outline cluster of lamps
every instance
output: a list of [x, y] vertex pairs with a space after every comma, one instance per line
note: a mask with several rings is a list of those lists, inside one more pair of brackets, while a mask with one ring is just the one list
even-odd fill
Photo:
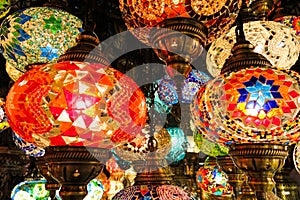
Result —
[[[0, 37], [8, 75], [15, 81], [5, 100], [0, 100], [0, 133], [10, 127], [14, 132], [14, 141], [28, 156], [43, 157], [45, 166], [60, 188], [58, 198], [80, 200], [93, 197], [88, 189], [96, 185], [98, 189], [102, 187], [100, 183], [93, 179], [99, 175], [113, 153], [136, 166], [137, 176], [135, 184], [119, 191], [112, 199], [172, 199], [176, 197], [182, 199], [190, 199], [188, 194], [181, 188], [171, 185], [171, 176], [167, 168], [168, 164], [179, 162], [185, 157], [188, 141], [183, 131], [177, 127], [166, 128], [148, 123], [146, 99], [142, 91], [131, 78], [111, 67], [99, 48], [99, 40], [91, 30], [84, 30], [81, 20], [67, 12], [59, 9], [47, 7], [36, 7], [24, 9], [6, 17], [0, 27]], [[218, 163], [236, 164], [234, 174], [242, 174], [244, 180], [256, 194], [257, 199], [268, 199], [270, 195], [276, 198], [272, 191], [275, 184], [273, 177], [276, 171], [281, 169], [288, 154], [287, 147], [299, 141], [300, 89], [300, 75], [296, 72], [289, 70], [299, 57], [299, 18], [291, 16], [278, 18], [273, 21], [252, 21], [244, 23], [239, 19], [236, 26], [228, 29], [235, 23], [242, 5], [242, 0], [202, 1], [165, 0], [159, 1], [138, 1], [120, 0], [120, 9], [126, 25], [140, 41], [152, 47], [159, 58], [165, 62], [167, 75], [158, 81], [157, 100], [166, 109], [175, 104], [190, 104], [190, 111], [194, 128], [194, 141], [200, 150], [210, 156], [219, 158]], [[198, 172], [196, 177], [200, 188], [215, 196], [232, 196], [233, 190], [228, 183], [237, 183], [233, 176], [224, 174], [227, 168], [206, 163]], [[17, 186], [11, 198], [20, 199], [20, 191], [25, 188], [33, 195], [51, 195], [44, 180], [34, 182], [24, 182]], [[206, 62], [207, 69], [214, 78], [193, 68], [194, 62], [209, 44]], [[108, 171], [120, 182], [121, 171], [114, 160]], [[300, 171], [300, 148], [297, 144], [293, 155], [296, 170]], [[9, 11], [9, 2], [4, 2], [1, 8], [0, 17], [4, 17]], [[98, 53], [91, 56], [90, 51]], [[43, 32], [35, 27], [42, 27]], [[230, 159], [221, 159], [226, 156]], [[234, 191], [237, 198], [238, 192]]]

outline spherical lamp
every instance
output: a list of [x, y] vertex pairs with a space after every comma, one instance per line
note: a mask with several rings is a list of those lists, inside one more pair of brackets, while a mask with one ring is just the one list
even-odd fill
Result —
[[167, 63], [167, 72], [172, 76], [179, 74], [187, 76], [191, 69], [190, 63], [202, 53], [203, 45], [205, 45], [207, 38], [209, 43], [219, 36], [234, 23], [241, 5], [242, 0], [232, 0], [219, 2], [205, 1], [172, 1], [148, 1], [138, 1], [120, 0], [120, 8], [124, 21], [127, 26], [139, 40], [152, 46], [160, 58]]
[[236, 31], [237, 37], [237, 42], [232, 49], [233, 53], [226, 62], [222, 69], [221, 74], [201, 88], [195, 98], [191, 107], [192, 117], [198, 129], [210, 140], [219, 143], [230, 146], [229, 154], [233, 160], [236, 166], [246, 173], [250, 178], [249, 185], [256, 193], [257, 198], [265, 200], [270, 193], [275, 185], [273, 177], [277, 170], [282, 167], [287, 156], [287, 145], [298, 141], [300, 137], [299, 129], [297, 125], [299, 120], [299, 92], [300, 77], [298, 73], [288, 70], [280, 70], [272, 66], [270, 62], [264, 57], [254, 51], [254, 46], [244, 39], [243, 24], [239, 23]]
[[[272, 65], [282, 69], [288, 69], [294, 65], [298, 58], [299, 54], [299, 41], [296, 36], [293, 30], [283, 24], [277, 22], [269, 21], [251, 21], [253, 22], [244, 23], [244, 28], [245, 36], [248, 41], [255, 46], [254, 51], [266, 57], [270, 61]], [[215, 77], [220, 74], [221, 69], [224, 65], [227, 58], [231, 55], [231, 50], [236, 42], [235, 29], [237, 27], [232, 27], [227, 34], [222, 35], [222, 36], [213, 42], [208, 51], [207, 56], [206, 62], [208, 70], [211, 75]]]
[[229, 185], [227, 176], [222, 170], [216, 163], [205, 162], [204, 166], [199, 168], [199, 169], [196, 174], [196, 181], [199, 187], [206, 192], [217, 196], [231, 196], [233, 191], [231, 186]]
[[[50, 173], [56, 177], [60, 177], [59, 182], [63, 185], [60, 193], [62, 197], [70, 195], [69, 191], [75, 191], [74, 198], [83, 198], [86, 193], [86, 187], [80, 185], [80, 180], [84, 185], [101, 171], [104, 162], [110, 157], [110, 149], [122, 142], [133, 139], [146, 122], [146, 105], [144, 95], [135, 83], [127, 76], [112, 68], [101, 65], [84, 62], [67, 61], [54, 64], [42, 65], [29, 71], [16, 81], [12, 87], [7, 97], [6, 106], [9, 120], [13, 130], [26, 141], [46, 149], [45, 157], [51, 169]], [[71, 161], [79, 164], [66, 167], [53, 167], [59, 165], [68, 165]], [[76, 186], [69, 184], [68, 181], [75, 182]]]
[[184, 81], [184, 82], [180, 92], [177, 87], [175, 82], [170, 76], [166, 75], [163, 79], [159, 81], [159, 85], [158, 90], [159, 98], [167, 105], [173, 105], [179, 103], [191, 103], [194, 96], [197, 92], [201, 86], [211, 79], [208, 75], [201, 71], [196, 70], [192, 70]]
[[1, 23], [1, 36], [0, 38], [2, 47], [4, 51], [4, 56], [9, 64], [14, 67], [22, 73], [26, 72], [30, 67], [31, 64], [40, 63], [55, 63], [59, 57], [61, 55], [69, 48], [76, 44], [76, 38], [82, 30], [82, 23], [80, 19], [64, 11], [48, 7], [32, 7], [20, 10], [9, 16]]

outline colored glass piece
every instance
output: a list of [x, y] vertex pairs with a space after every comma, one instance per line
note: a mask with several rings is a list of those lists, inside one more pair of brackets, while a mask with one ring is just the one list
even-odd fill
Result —
[[134, 186], [131, 186], [124, 189], [117, 193], [112, 199], [113, 200], [127, 200], [131, 199], [148, 200], [156, 199], [165, 200], [175, 199], [186, 200], [190, 200], [189, 196], [184, 190], [177, 186], [171, 185], [138, 185]]
[[14, 142], [17, 146], [19, 148], [23, 151], [26, 155], [36, 157], [44, 156], [45, 152], [46, 151], [42, 148], [38, 147], [31, 143], [29, 143], [24, 140], [19, 136], [15, 133], [13, 131], [13, 138]]
[[[130, 141], [140, 132], [146, 121], [146, 104], [144, 95], [133, 80], [115, 69], [97, 64], [93, 64], [81, 62], [63, 62], [55, 64], [48, 64], [33, 68], [16, 81], [9, 93], [7, 97], [6, 107], [10, 125], [16, 134], [23, 138], [27, 142], [32, 143], [43, 148], [47, 146], [86, 146], [104, 148], [112, 148], [116, 143]], [[110, 82], [103, 82], [103, 77], [106, 77]]]
[[194, 141], [197, 146], [200, 150], [200, 151], [209, 156], [215, 157], [218, 156], [224, 156], [228, 155], [229, 149], [229, 148], [221, 144], [216, 143], [212, 142], [205, 138], [203, 134], [198, 130], [196, 132], [195, 130], [193, 134], [194, 136]]
[[167, 75], [161, 80], [159, 82], [158, 93], [159, 97], [165, 104], [170, 106], [171, 105], [177, 104], [178, 102], [183, 103], [191, 103], [193, 98], [201, 86], [211, 79], [208, 75], [203, 72], [196, 70], [192, 70], [184, 81], [180, 96], [179, 94], [178, 96], [177, 90], [178, 90], [175, 83], [173, 79]]
[[278, 18], [273, 21], [279, 22], [287, 26], [292, 29], [295, 33], [298, 39], [300, 40], [300, 17], [298, 16], [285, 16]]
[[213, 194], [219, 196], [231, 196], [233, 192], [233, 188], [229, 184], [227, 175], [223, 172], [219, 166], [215, 165], [210, 165], [206, 163], [205, 163], [203, 167], [200, 167], [196, 174], [196, 180], [198, 187], [202, 188], [205, 191], [211, 194]]
[[6, 16], [9, 12], [11, 7], [11, 3], [10, 0], [1, 0], [0, 3], [0, 19]]
[[[297, 142], [300, 138], [299, 126], [296, 126], [299, 122], [300, 103], [297, 95], [290, 95], [291, 93], [298, 94], [300, 89], [300, 75], [296, 72], [289, 70], [282, 70], [252, 67], [249, 69], [245, 69], [234, 72], [229, 72], [219, 76], [202, 87], [197, 94], [191, 107], [192, 118], [195, 125], [200, 132], [205, 135], [205, 138], [213, 142], [228, 145], [233, 143], [266, 142], [280, 142], [285, 143], [292, 142]], [[248, 94], [246, 99], [243, 92], [245, 88]], [[290, 81], [292, 84], [284, 85], [285, 81]], [[252, 86], [243, 83], [253, 82]], [[231, 98], [225, 98], [231, 94]], [[233, 84], [230, 80], [235, 80]], [[243, 100], [240, 100], [242, 95]]]
[[[135, 36], [144, 43], [148, 44], [149, 41], [150, 27], [155, 27], [160, 22], [167, 19], [171, 19], [179, 17], [191, 18], [204, 24], [208, 29], [208, 42], [210, 43], [230, 27], [234, 22], [241, 6], [242, 1], [238, 0], [221, 0], [217, 2], [208, 0], [200, 1], [193, 1], [173, 0], [169, 1], [165, 0], [141, 0], [137, 1], [125, 0], [120, 0], [120, 9], [124, 20], [128, 29], [132, 31]], [[145, 27], [149, 29], [136, 29]]]
[[5, 103], [4, 99], [0, 98], [0, 133], [10, 127], [9, 122], [8, 124], [7, 116], [5, 110]]
[[27, 71], [27, 66], [36, 63], [55, 63], [60, 55], [62, 55], [68, 49], [76, 44], [76, 37], [80, 34], [80, 30], [82, 30], [82, 23], [80, 19], [64, 11], [53, 8], [45, 7], [31, 7], [16, 12], [9, 16], [2, 22], [0, 30], [1, 36], [1, 44], [4, 50], [3, 54], [9, 64], [18, 70], [23, 73]]
[[[295, 64], [298, 59], [300, 49], [299, 45], [299, 41], [296, 36], [294, 32], [288, 27], [284, 25], [277, 22], [271, 21], [252, 21], [243, 24], [246, 39], [255, 46], [254, 51], [266, 57], [270, 61], [273, 66], [279, 67], [283, 69], [289, 69]], [[208, 51], [206, 59], [207, 68], [211, 75], [215, 77], [219, 75], [222, 68], [227, 58], [231, 55], [231, 51], [236, 41], [236, 37], [235, 32], [236, 27], [232, 27], [227, 34], [223, 35], [214, 41], [211, 45]]]

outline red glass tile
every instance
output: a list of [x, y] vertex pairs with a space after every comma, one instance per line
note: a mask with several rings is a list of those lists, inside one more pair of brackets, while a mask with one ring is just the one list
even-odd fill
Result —
[[227, 109], [228, 111], [232, 111], [236, 108], [236, 104], [229, 104]]
[[295, 101], [288, 101], [286, 102], [290, 108], [291, 109], [296, 109], [297, 107], [295, 103], [293, 102]]
[[272, 124], [277, 125], [275, 126], [280, 126], [281, 122], [282, 121], [278, 118], [277, 117], [273, 117]]
[[266, 127], [268, 127], [270, 124], [271, 123], [270, 120], [269, 120], [265, 118], [262, 122], [262, 126], [263, 125]]
[[294, 90], [288, 93], [292, 98], [295, 98], [299, 96], [299, 94]]
[[291, 113], [291, 109], [290, 108], [286, 106], [282, 106], [282, 109], [284, 113]]

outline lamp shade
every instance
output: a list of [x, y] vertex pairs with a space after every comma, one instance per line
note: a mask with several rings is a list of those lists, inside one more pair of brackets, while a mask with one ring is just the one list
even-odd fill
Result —
[[218, 165], [212, 165], [206, 164], [202, 167], [200, 167], [196, 174], [196, 180], [198, 187], [202, 188], [204, 191], [217, 196], [231, 196], [233, 192], [232, 186], [229, 185], [227, 176]]
[[[140, 0], [135, 1], [129, 0], [120, 0], [120, 9], [124, 20], [129, 30], [133, 30], [137, 28], [148, 27], [155, 27], [159, 23], [165, 20], [170, 19], [179, 18], [177, 17], [191, 18], [204, 24], [208, 29], [208, 40], [211, 41], [222, 33], [234, 23], [241, 5], [242, 0], [230, 0], [212, 1], [206, 0], [202, 1], [198, 0], [187, 1], [181, 0], [148, 0], [144, 1]], [[149, 30], [142, 29], [133, 31], [135, 36], [147, 44], [149, 37]]]
[[117, 193], [112, 199], [115, 200], [125, 200], [132, 199], [147, 200], [151, 199], [168, 200], [172, 199], [189, 200], [191, 199], [187, 193], [182, 189], [176, 186], [170, 185], [138, 185], [134, 186], [131, 186], [124, 189]]
[[99, 64], [94, 64], [83, 62], [66, 61], [55, 64], [47, 64], [30, 70], [17, 80], [10, 90], [6, 102], [6, 109], [10, 124], [15, 133], [21, 137], [27, 142], [32, 143], [43, 148], [47, 146], [83, 146], [103, 148], [111, 148], [117, 143], [130, 140], [134, 138], [136, 134], [140, 132], [146, 121], [146, 104], [144, 95], [133, 80], [116, 70]]
[[298, 124], [300, 107], [299, 74], [290, 70], [278, 70], [274, 68], [263, 68], [251, 67], [249, 68], [240, 70], [236, 72], [228, 72], [221, 75], [209, 82], [203, 87], [198, 92], [191, 107], [192, 118], [197, 128], [211, 141], [227, 145], [234, 143], [248, 143], [259, 142], [284, 143], [295, 142], [299, 140], [300, 133]]
[[191, 103], [194, 96], [197, 92], [201, 86], [211, 79], [208, 75], [203, 72], [196, 70], [192, 70], [188, 75], [188, 76], [184, 81], [181, 91], [178, 91], [182, 93], [179, 96], [177, 92], [178, 90], [176, 86], [175, 82], [172, 78], [167, 75], [161, 80], [159, 81], [159, 85], [158, 90], [159, 98], [167, 105], [171, 105], [179, 103]]
[[10, 0], [2, 0], [0, 3], [0, 19], [6, 16], [10, 10], [11, 6], [11, 4]]
[[2, 98], [0, 98], [0, 133], [10, 127], [10, 125], [9, 125], [5, 109], [5, 100]]
[[298, 142], [295, 146], [293, 153], [293, 157], [294, 163], [295, 168], [300, 175], [300, 142]]
[[[298, 59], [299, 53], [299, 41], [296, 36], [292, 29], [283, 24], [277, 22], [269, 21], [251, 21], [243, 24], [244, 31], [247, 42], [248, 41], [255, 46], [255, 52], [263, 55], [270, 61], [272, 65], [282, 69], [288, 69], [293, 66]], [[231, 51], [233, 47], [236, 42], [236, 38], [235, 31], [236, 27], [232, 27], [227, 34], [223, 35], [212, 43], [208, 51], [207, 56], [206, 62], [208, 70], [211, 75], [215, 77], [220, 74], [221, 68], [223, 67], [226, 60], [231, 55]]]
[[4, 50], [4, 56], [11, 65], [23, 73], [29, 69], [29, 65], [37, 63], [55, 63], [61, 54], [62, 55], [69, 48], [76, 44], [76, 38], [82, 30], [82, 23], [80, 19], [64, 11], [53, 8], [43, 7], [30, 7], [16, 12], [13, 14], [8, 16], [1, 24], [1, 44]]

